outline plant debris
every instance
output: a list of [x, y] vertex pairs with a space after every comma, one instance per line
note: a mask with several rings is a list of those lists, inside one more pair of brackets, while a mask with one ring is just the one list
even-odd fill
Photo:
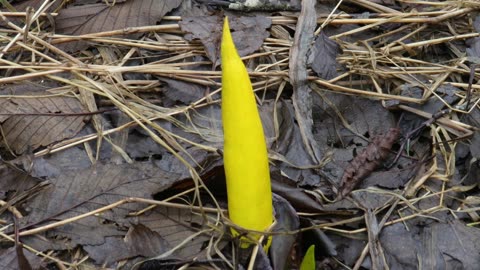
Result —
[[393, 145], [397, 140], [400, 134], [400, 130], [397, 128], [390, 128], [385, 135], [378, 135], [374, 137], [369, 145], [348, 164], [341, 179], [337, 199], [343, 198], [351, 192], [359, 182], [369, 175], [374, 170], [385, 161], [388, 156]]
[[89, 113], [85, 114], [85, 110], [80, 102], [76, 98], [62, 97], [36, 97], [32, 94], [28, 94], [30, 95], [23, 98], [15, 98], [4, 100], [0, 103], [0, 120], [3, 133], [3, 141], [7, 149], [11, 149], [17, 154], [22, 154], [30, 147], [36, 148], [49, 145], [54, 142], [70, 138], [76, 135], [84, 126]]
[[[215, 65], [220, 63], [218, 59], [220, 58], [220, 45], [223, 17], [219, 14], [212, 14], [208, 17], [203, 14], [195, 16], [184, 16], [179, 24], [181, 28], [184, 32], [189, 33], [184, 37], [191, 42], [194, 39], [200, 39], [206, 51], [206, 55]], [[237, 50], [240, 56], [246, 56], [258, 50], [264, 41], [269, 35], [268, 29], [271, 24], [271, 20], [264, 16], [257, 15], [253, 17], [237, 16], [230, 16], [230, 24], [232, 31], [232, 36], [234, 40], [238, 45]]]
[[[135, 1], [117, 1], [112, 6], [104, 2], [97, 4], [96, 3], [76, 6], [71, 6], [61, 9], [58, 16], [55, 19], [56, 29], [60, 34], [71, 35], [86, 35], [94, 33], [105, 32], [116, 30], [122, 30], [125, 34], [129, 34], [133, 39], [140, 36], [133, 30], [129, 32], [126, 28], [131, 28], [154, 25], [158, 21], [166, 14], [181, 4], [181, 0], [158, 1], [152, 0], [139, 0]], [[89, 44], [77, 41], [63, 47], [67, 51], [74, 51], [84, 49]]]

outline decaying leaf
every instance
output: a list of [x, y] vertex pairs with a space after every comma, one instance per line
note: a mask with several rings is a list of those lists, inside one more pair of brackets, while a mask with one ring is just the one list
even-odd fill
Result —
[[466, 50], [467, 54], [471, 58], [470, 60], [478, 61], [478, 59], [480, 56], [480, 38], [476, 37], [469, 40], [468, 39], [467, 45], [469, 45]]
[[16, 245], [15, 246], [17, 257], [18, 268], [21, 270], [33, 270], [33, 269], [29, 260], [26, 256], [23, 248], [23, 244], [19, 242], [14, 244]]
[[[27, 11], [28, 7], [33, 12], [38, 10], [45, 2], [44, 0], [28, 0], [24, 1], [11, 1], [16, 12], [23, 12]], [[47, 12], [52, 12], [56, 10], [63, 5], [64, 5], [63, 1], [53, 1], [52, 5], [50, 5], [48, 9], [44, 10]], [[23, 25], [25, 22], [24, 18], [20, 17], [10, 17], [9, 20], [14, 23], [18, 25]], [[6, 7], [5, 6], [2, 2], [1, 8], [2, 8]], [[8, 6], [6, 9], [8, 10]]]
[[457, 220], [442, 222], [434, 222], [425, 227], [425, 224], [418, 224], [414, 226], [409, 225], [408, 231], [403, 224], [398, 223], [391, 226], [386, 226], [382, 231], [380, 238], [386, 253], [387, 261], [390, 269], [476, 269], [480, 258], [480, 254], [476, 252], [479, 248], [480, 235], [477, 228], [469, 227]]
[[[400, 159], [397, 163], [401, 164], [400, 167], [407, 166], [401, 169], [396, 168], [396, 166], [387, 171], [374, 171], [361, 182], [358, 187], [361, 188], [366, 188], [372, 186], [377, 186], [381, 188], [395, 189], [403, 187], [411, 177], [418, 173], [418, 168], [421, 166], [415, 166], [415, 162], [414, 164], [408, 164], [413, 162], [410, 160], [406, 160]], [[416, 165], [419, 165], [418, 162]]]
[[[184, 209], [162, 207], [158, 207], [153, 210], [146, 213], [134, 219], [138, 222], [138, 223], [144, 225], [164, 239], [169, 247], [175, 247], [181, 244], [188, 238], [192, 236], [192, 239], [183, 245], [173, 253], [173, 258], [184, 260], [189, 260], [195, 257], [200, 258], [206, 258], [206, 251], [207, 243], [211, 237], [219, 237], [205, 227], [205, 223], [201, 215], [190, 210]], [[195, 236], [193, 235], [203, 229], [206, 229], [205, 233]], [[225, 243], [220, 242], [219, 248], [223, 247]], [[160, 259], [168, 259], [172, 256]], [[158, 256], [162, 254], [155, 254]]]
[[[316, 201], [305, 193], [304, 189], [293, 187], [278, 181], [272, 181], [272, 191], [276, 194], [282, 196], [282, 198], [287, 200], [296, 210], [304, 212], [308, 211], [313, 212], [321, 212], [325, 209]], [[279, 176], [274, 175], [278, 178]], [[272, 174], [273, 179], [274, 174]]]
[[[274, 204], [276, 224], [273, 229], [274, 232], [291, 231], [299, 229], [300, 223], [298, 215], [290, 203], [279, 195], [274, 194], [273, 198]], [[292, 250], [297, 237], [296, 235], [286, 234], [284, 235], [280, 234], [273, 237], [270, 249], [271, 259], [274, 269], [287, 269], [291, 255]]]
[[[471, 158], [466, 165], [468, 169], [467, 177], [464, 183], [465, 185], [474, 184], [478, 184], [478, 175], [480, 175], [480, 132], [478, 129], [471, 138], [470, 143], [469, 149], [471, 156]], [[467, 119], [466, 123], [471, 123], [473, 126], [480, 127], [480, 111], [477, 107], [476, 109], [472, 111], [472, 112]]]
[[[182, 17], [182, 20], [179, 24], [183, 32], [190, 33], [185, 36], [186, 40], [200, 39], [205, 48], [206, 55], [214, 64], [218, 64], [220, 57], [220, 48], [219, 46], [221, 37], [222, 29], [223, 16], [219, 15], [213, 15], [207, 16], [203, 15], [201, 16], [190, 16]], [[232, 31], [232, 36], [239, 54], [241, 56], [249, 55], [259, 49], [263, 42], [270, 34], [266, 29], [270, 27], [271, 23], [271, 19], [260, 15], [250, 17], [242, 16], [229, 16], [230, 23], [230, 27]]]
[[135, 256], [129, 249], [127, 244], [126, 244], [123, 236], [119, 235], [120, 236], [111, 236], [105, 238], [103, 243], [99, 245], [83, 245], [84, 250], [87, 252], [91, 259], [101, 265], [111, 265], [116, 262], [119, 261], [134, 257]]
[[167, 251], [171, 249], [171, 247], [165, 239], [158, 233], [141, 224], [132, 226], [125, 237], [125, 241], [133, 255], [140, 255], [146, 257], [153, 257], [157, 255]]
[[320, 95], [314, 95], [313, 100], [315, 113], [314, 118], [315, 139], [322, 145], [337, 145], [341, 148], [347, 147], [351, 144], [362, 145], [366, 144], [363, 139], [358, 138], [359, 134], [367, 137], [371, 137], [375, 134], [380, 134], [385, 130], [385, 126], [392, 126], [396, 123], [393, 113], [382, 107], [380, 103], [376, 101], [355, 96], [338, 95], [332, 93], [315, 91]]
[[[31, 212], [27, 218], [27, 226], [56, 220], [71, 217], [91, 211], [129, 197], [151, 198], [152, 194], [168, 187], [177, 180], [177, 175], [161, 170], [149, 163], [139, 163], [135, 164], [109, 165], [97, 164], [89, 169], [83, 169], [65, 172], [57, 177], [50, 179], [52, 186], [49, 190], [34, 198], [30, 205]], [[102, 220], [114, 220], [118, 222], [123, 222], [127, 213], [139, 209], [139, 204], [127, 204], [116, 208], [99, 216], [89, 217], [56, 229], [51, 233], [71, 238], [73, 243], [99, 245], [105, 243], [104, 236], [124, 235], [124, 232], [119, 232], [113, 224], [106, 223], [102, 225]]]
[[[313, 95], [314, 111], [314, 122], [315, 138], [319, 144], [323, 146], [328, 145], [333, 153], [332, 160], [334, 161], [327, 164], [321, 169], [332, 179], [341, 179], [348, 162], [352, 160], [355, 152], [360, 153], [359, 147], [365, 147], [369, 142], [360, 136], [371, 138], [376, 134], [382, 134], [385, 130], [385, 126], [394, 126], [396, 122], [393, 113], [383, 108], [379, 102], [367, 99], [325, 92], [316, 91], [317, 95]], [[388, 183], [384, 187], [399, 185], [402, 180], [398, 180], [398, 184]], [[400, 159], [403, 165], [408, 166], [408, 164], [403, 164], [406, 160]]]
[[339, 45], [334, 41], [328, 38], [328, 36], [322, 31], [316, 38], [315, 43], [312, 49], [313, 54], [313, 60], [311, 66], [317, 75], [321, 78], [327, 80], [331, 79], [337, 76], [337, 69], [336, 71], [337, 64], [336, 57], [339, 52]]
[[141, 224], [131, 226], [125, 236], [122, 235], [109, 237], [105, 238], [105, 243], [98, 245], [84, 245], [84, 248], [88, 253], [90, 257], [100, 264], [105, 264], [109, 265], [115, 262], [122, 260], [139, 256], [146, 258], [157, 256], [173, 248], [169, 244], [160, 234]]
[[11, 195], [12, 192], [17, 192], [21, 193], [26, 190], [31, 188], [40, 182], [42, 180], [32, 177], [26, 173], [14, 167], [4, 163], [0, 164], [0, 179], [3, 179], [0, 182], [0, 199], [6, 201], [7, 195]]
[[[31, 98], [20, 98], [4, 99], [0, 100], [0, 120], [4, 138], [4, 143], [10, 149], [19, 154], [24, 152], [29, 147], [35, 149], [41, 146], [46, 146], [57, 141], [72, 137], [78, 133], [83, 127], [88, 116], [81, 114], [87, 112], [76, 98], [64, 97], [33, 97]], [[65, 114], [56, 116], [53, 114]]]
[[[11, 247], [0, 254], [0, 268], [6, 270], [28, 270], [24, 268], [19, 268], [16, 249], [15, 247]], [[44, 264], [42, 262], [41, 258], [36, 256], [35, 254], [27, 250], [23, 250], [25, 257], [24, 257], [32, 266], [31, 270], [32, 269], [36, 270], [37, 269], [42, 269]]]
[[184, 81], [165, 78], [158, 78], [166, 84], [162, 91], [166, 97], [174, 102], [181, 102], [187, 105], [205, 96], [206, 92], [206, 87], [201, 85], [187, 82]]
[[[301, 237], [304, 239], [304, 245], [308, 245], [312, 244], [316, 246], [318, 251], [322, 254], [333, 256], [337, 256], [338, 254], [336, 250], [338, 245], [338, 244], [333, 242], [330, 238], [323, 230], [318, 228], [314, 228], [314, 229], [303, 232]], [[315, 226], [315, 224], [311, 219], [301, 218], [301, 227], [307, 227], [307, 228]]]
[[[59, 33], [73, 35], [81, 35], [100, 32], [123, 29], [130, 27], [137, 27], [149, 25], [155, 25], [164, 15], [180, 5], [181, 0], [171, 0], [167, 1], [159, 0], [129, 0], [121, 2], [117, 1], [112, 7], [104, 3], [69, 7], [61, 10], [59, 14], [55, 19], [57, 30]], [[72, 42], [63, 48], [68, 51], [74, 51], [86, 47], [86, 42]]]
[[[299, 128], [295, 121], [295, 113], [293, 104], [287, 101], [283, 101], [276, 106], [278, 111], [279, 133], [278, 138], [275, 143], [271, 148], [275, 151], [282, 154], [291, 163], [297, 166], [306, 166], [310, 164], [308, 153], [303, 146], [303, 143]], [[296, 179], [296, 178], [287, 173], [292, 179]]]

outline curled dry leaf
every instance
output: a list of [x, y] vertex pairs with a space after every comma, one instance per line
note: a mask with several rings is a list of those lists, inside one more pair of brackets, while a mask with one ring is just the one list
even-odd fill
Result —
[[387, 158], [390, 150], [400, 134], [400, 129], [396, 128], [391, 128], [384, 136], [375, 136], [369, 145], [349, 163], [343, 174], [340, 184], [339, 192], [337, 196], [339, 200], [349, 194], [355, 187], [358, 183], [370, 174]]

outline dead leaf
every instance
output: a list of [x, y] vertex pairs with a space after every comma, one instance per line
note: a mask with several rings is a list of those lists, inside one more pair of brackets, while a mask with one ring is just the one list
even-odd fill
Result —
[[[29, 0], [25, 1], [14, 1], [17, 2], [21, 2], [19, 3], [14, 5], [15, 9], [20, 12], [21, 12], [25, 11], [27, 7], [30, 7], [34, 9], [32, 10], [38, 10], [38, 8], [46, 1], [42, 0]], [[55, 1], [55, 3], [46, 11], [50, 11], [54, 10], [59, 7], [62, 3], [60, 0], [60, 2]]]
[[[162, 207], [156, 207], [155, 209], [136, 218], [137, 222], [147, 227], [152, 231], [157, 233], [161, 238], [165, 240], [170, 247], [175, 247], [179, 245], [188, 238], [203, 229], [207, 229], [205, 226], [205, 222], [200, 214], [187, 209], [183, 209]], [[198, 259], [202, 258], [206, 258], [206, 247], [211, 237], [219, 238], [219, 235], [213, 235], [211, 231], [207, 234], [201, 234], [193, 238], [180, 248], [175, 251], [171, 256], [161, 259], [172, 259], [189, 260], [195, 257]], [[219, 250], [223, 247], [225, 243], [221, 242], [219, 246]], [[158, 256], [162, 254], [155, 254]]]
[[315, 137], [320, 145], [327, 145], [333, 148], [333, 162], [328, 163], [322, 170], [333, 179], [340, 179], [347, 164], [354, 156], [354, 152], [359, 153], [369, 142], [361, 137], [362, 136], [369, 138], [381, 133], [391, 127], [396, 125], [393, 113], [382, 107], [380, 103], [375, 101], [357, 97], [353, 97], [342, 95], [337, 95], [332, 93], [316, 92], [320, 95], [313, 96], [313, 101], [316, 106], [315, 108], [314, 121]]
[[28, 246], [33, 248], [38, 251], [43, 252], [49, 250], [63, 250], [67, 249], [72, 246], [71, 245], [68, 239], [56, 238], [52, 238], [46, 237], [46, 233], [40, 233], [33, 236], [26, 236], [21, 238], [23, 243]]
[[[311, 245], [315, 245], [317, 252], [320, 252], [322, 254], [335, 257], [338, 255], [336, 250], [337, 246], [323, 230], [318, 228], [313, 229], [304, 231], [301, 237], [303, 239], [302, 244], [305, 248]], [[300, 220], [302, 228], [306, 228], [313, 227], [316, 225], [311, 219], [301, 218]]]
[[317, 73], [318, 77], [327, 80], [337, 77], [337, 63], [336, 58], [339, 52], [339, 46], [336, 42], [332, 40], [322, 31], [316, 38], [315, 43], [312, 49], [313, 60], [311, 66], [313, 70]]
[[134, 257], [135, 255], [131, 253], [129, 249], [122, 236], [113, 236], [111, 237], [106, 237], [104, 243], [99, 245], [83, 245], [84, 249], [88, 254], [97, 264], [102, 265], [111, 265], [116, 262], [119, 261]]
[[[279, 132], [278, 138], [272, 147], [273, 150], [285, 156], [286, 159], [292, 164], [298, 166], [304, 166], [311, 165], [308, 153], [303, 145], [301, 133], [299, 128], [295, 121], [295, 111], [292, 103], [283, 100], [277, 107], [278, 112]], [[291, 179], [297, 180], [297, 178], [289, 175]]]
[[206, 56], [215, 64], [219, 63], [220, 55], [219, 46], [221, 39], [222, 20], [222, 16], [216, 15], [211, 15], [207, 16], [188, 16], [182, 17], [182, 21], [178, 22], [183, 32], [186, 32], [185, 39], [191, 41], [195, 39], [199, 39], [202, 43], [205, 49]]
[[[0, 253], [0, 268], [3, 270], [25, 270], [25, 268], [20, 268], [18, 264], [16, 248], [15, 247], [11, 247], [3, 252], [4, 253]], [[44, 265], [40, 257], [38, 257], [34, 254], [31, 252], [27, 250], [23, 250], [24, 256], [25, 254], [25, 259], [33, 266], [32, 269], [43, 269]]]
[[[273, 195], [276, 224], [273, 229], [274, 232], [281, 232], [298, 230], [300, 226], [299, 218], [295, 210], [287, 200], [276, 194]], [[271, 263], [274, 269], [287, 269], [291, 256], [292, 249], [297, 238], [297, 235], [287, 234], [280, 234], [272, 237], [272, 241], [270, 250], [271, 258]]]
[[468, 40], [467, 39], [467, 43], [468, 47], [466, 49], [467, 55], [471, 58], [470, 61], [475, 60], [473, 61], [478, 62], [480, 57], [480, 38], [476, 37]]
[[357, 206], [355, 207], [357, 207], [361, 206], [362, 208], [369, 209], [377, 209], [383, 207], [389, 203], [394, 197], [390, 194], [378, 193], [369, 191], [361, 190], [357, 190], [356, 192], [351, 194], [351, 196], [355, 201], [360, 202], [361, 205]]
[[[159, 78], [159, 80], [167, 84], [162, 90], [163, 94], [169, 99], [173, 101], [173, 105], [179, 105], [175, 102], [179, 101], [186, 105], [188, 105], [195, 101], [196, 101], [205, 96], [206, 92], [206, 87], [201, 85], [192, 83], [186, 82], [179, 80], [164, 78]], [[165, 104], [165, 100], [164, 102], [165, 106], [169, 104]]]
[[[480, 131], [478, 130], [477, 129], [471, 139], [470, 150], [472, 156], [480, 160]], [[480, 127], [480, 109], [476, 108], [467, 116], [466, 122], [471, 125], [476, 127]]]
[[395, 269], [415, 269], [420, 266], [423, 269], [476, 269], [480, 260], [480, 256], [478, 252], [471, 252], [479, 250], [480, 233], [477, 228], [469, 227], [458, 220], [453, 220], [446, 222], [439, 223], [435, 222], [427, 226], [419, 224], [413, 228], [409, 225], [410, 231], [406, 230], [404, 225], [400, 224], [395, 224], [392, 226], [386, 226], [381, 232], [380, 239], [387, 254], [387, 261], [390, 268], [400, 265], [403, 267]]
[[132, 226], [124, 237], [119, 236], [113, 237], [107, 237], [104, 244], [98, 245], [84, 245], [84, 248], [88, 253], [90, 257], [100, 264], [105, 264], [109, 265], [115, 262], [138, 256], [147, 257], [153, 257], [158, 255], [171, 249], [171, 246], [156, 232], [152, 231], [147, 227], [141, 224]]
[[[9, 1], [12, 2], [20, 2], [13, 5], [14, 9], [18, 12], [25, 12], [30, 7], [32, 11], [36, 11], [46, 2], [43, 0], [28, 0], [26, 1]], [[63, 1], [53, 1], [52, 5], [47, 9], [46, 8], [46, 12], [53, 12], [53, 11], [58, 9], [59, 8], [64, 4]], [[22, 25], [26, 22], [24, 17], [9, 17], [8, 19], [13, 23], [18, 25]], [[3, 8], [4, 6], [2, 3], [1, 7]], [[1, 22], [2, 26], [5, 23]], [[4, 8], [3, 11], [7, 11]]]
[[[208, 16], [190, 16], [182, 17], [182, 20], [179, 24], [182, 30], [187, 33], [184, 37], [188, 40], [199, 39], [204, 46], [207, 57], [216, 65], [219, 63], [220, 55], [220, 46], [223, 16], [217, 14]], [[265, 30], [271, 26], [271, 19], [264, 16], [258, 15], [251, 17], [229, 15], [229, 21], [233, 39], [235, 43], [238, 52], [240, 56], [248, 55], [258, 50], [265, 39], [269, 36], [269, 32]]]
[[23, 243], [20, 242], [19, 235], [17, 218], [13, 216], [14, 223], [14, 227], [15, 247], [17, 255], [17, 261], [19, 270], [33, 270], [33, 269], [30, 262], [26, 256], [24, 251], [24, 247]]
[[165, 239], [158, 233], [145, 226], [142, 224], [132, 226], [125, 237], [125, 241], [130, 250], [132, 256], [153, 257], [167, 251], [171, 249], [171, 247]]
[[[181, 4], [182, 0], [171, 0], [167, 1], [161, 0], [130, 0], [122, 2], [117, 1], [113, 6], [109, 6], [103, 3], [69, 7], [61, 10], [55, 20], [58, 33], [73, 35], [81, 35], [93, 33], [124, 29], [130, 27], [139, 27], [149, 25], [154, 25], [161, 20], [164, 15]], [[82, 49], [87, 46], [87, 42], [73, 42], [65, 44], [63, 48], [68, 51], [74, 51]], [[131, 34], [132, 39], [140, 34]]]
[[7, 197], [7, 193], [10, 193], [14, 191], [20, 193], [31, 188], [37, 184], [41, 182], [41, 180], [30, 176], [30, 175], [6, 163], [2, 163], [0, 166], [0, 179], [3, 179], [0, 182], [0, 199], [5, 201]]
[[[295, 112], [292, 103], [288, 101], [283, 101], [277, 104], [277, 121], [279, 125], [278, 137], [270, 148], [270, 151], [272, 158], [281, 161], [280, 168], [283, 174], [294, 181], [299, 185], [313, 186], [318, 187], [324, 185], [325, 181], [322, 181], [317, 173], [310, 169], [301, 168], [304, 166], [306, 167], [312, 165], [309, 155], [304, 147], [299, 127], [295, 121]], [[330, 191], [325, 192], [330, 193]]]
[[88, 157], [88, 155], [85, 150], [79, 147], [72, 147], [59, 152], [58, 152], [45, 156], [34, 159], [32, 171], [30, 172], [32, 176], [44, 179], [49, 179], [60, 176], [64, 170], [65, 171], [83, 169], [89, 169], [91, 165], [91, 161]]
[[[67, 171], [57, 177], [50, 179], [52, 186], [49, 190], [34, 198], [29, 205], [30, 213], [26, 218], [28, 227], [70, 217], [76, 216], [99, 208], [129, 197], [151, 198], [151, 195], [168, 187], [176, 181], [178, 175], [164, 171], [147, 162], [142, 163], [115, 165], [97, 163], [93, 168]], [[82, 244], [99, 245], [105, 243], [105, 236], [123, 236], [126, 232], [118, 231], [118, 227], [104, 220], [113, 220], [118, 223], [125, 222], [125, 217], [129, 212], [142, 208], [137, 204], [130, 204], [121, 206], [97, 216], [91, 216], [55, 229], [49, 234], [66, 236], [72, 240], [74, 244]]]
[[[303, 189], [299, 188], [292, 187], [288, 185], [273, 179], [272, 183], [272, 191], [276, 194], [287, 200], [296, 210], [304, 212], [321, 212], [325, 210], [321, 205], [308, 195], [306, 193]], [[274, 175], [272, 174], [272, 179]]]
[[[469, 147], [469, 151], [471, 155], [471, 159], [467, 161], [466, 168], [467, 166], [468, 175], [464, 183], [465, 185], [474, 184], [478, 183], [478, 175], [480, 175], [480, 132], [478, 129], [471, 138]], [[470, 124], [476, 127], [480, 127], [480, 110], [476, 107], [466, 118], [466, 123]]]
[[52, 115], [34, 115], [37, 114], [55, 114], [59, 113], [66, 114], [80, 114], [86, 112], [78, 100], [74, 98], [64, 97], [33, 97], [31, 98], [22, 98], [2, 99], [0, 105], [0, 120], [4, 138], [8, 147], [18, 154], [25, 152], [28, 147], [35, 149], [41, 146], [46, 146], [54, 142], [75, 136], [85, 125], [84, 120], [89, 116], [81, 115], [58, 116]]
[[402, 187], [406, 185], [409, 179], [418, 172], [416, 167], [412, 163], [408, 164], [400, 159], [401, 166], [407, 164], [407, 168], [399, 169], [395, 167], [387, 171], [376, 171], [362, 181], [362, 183], [357, 187], [360, 189], [375, 186], [382, 188], [393, 189], [397, 189]]
[[252, 17], [242, 16], [233, 16], [229, 17], [229, 21], [230, 27], [232, 31], [232, 36], [236, 46], [238, 52], [240, 56], [245, 56], [250, 54], [258, 50], [261, 46], [266, 38], [269, 37], [269, 31], [266, 30], [271, 26], [271, 19], [261, 15], [257, 15]]
[[[381, 133], [391, 127], [396, 125], [394, 114], [388, 110], [382, 107], [382, 105], [376, 101], [362, 98], [343, 95], [338, 95], [331, 93], [320, 93], [322, 94], [313, 96], [313, 101], [315, 105], [319, 106], [318, 113], [314, 115], [315, 127], [316, 132], [315, 137], [321, 145], [334, 145], [341, 148], [346, 147], [351, 144], [362, 145], [368, 144], [362, 139], [358, 138], [358, 134], [368, 137]], [[345, 128], [345, 124], [350, 125]], [[353, 135], [352, 131], [357, 133]], [[341, 115], [341, 119], [337, 112]]]

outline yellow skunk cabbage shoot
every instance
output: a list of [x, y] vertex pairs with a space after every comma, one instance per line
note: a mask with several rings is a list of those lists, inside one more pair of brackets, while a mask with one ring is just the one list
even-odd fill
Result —
[[[228, 18], [225, 18], [221, 48], [222, 82], [222, 117], [224, 136], [224, 163], [227, 187], [229, 218], [236, 224], [246, 229], [258, 231], [264, 231], [273, 223], [272, 198], [267, 149], [262, 125], [248, 73], [236, 50], [229, 28]], [[256, 240], [261, 235], [255, 234], [248, 234]], [[242, 248], [249, 245], [242, 243]]]

